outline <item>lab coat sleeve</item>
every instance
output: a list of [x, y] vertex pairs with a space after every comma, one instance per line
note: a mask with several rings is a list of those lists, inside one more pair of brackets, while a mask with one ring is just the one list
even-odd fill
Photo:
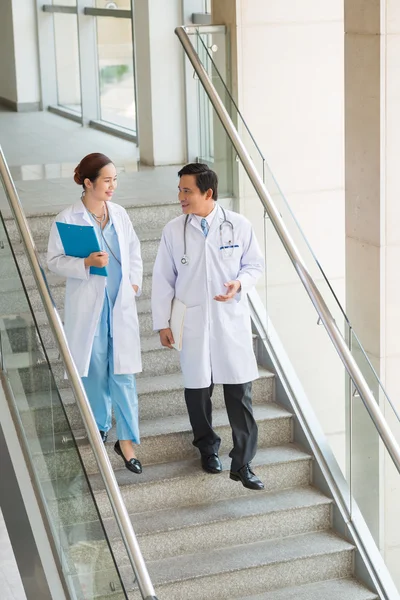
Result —
[[128, 235], [129, 245], [129, 258], [130, 262], [129, 275], [131, 285], [135, 285], [139, 287], [136, 293], [137, 297], [142, 293], [143, 265], [141, 254], [140, 242], [129, 218], [127, 214]]
[[175, 284], [177, 276], [177, 272], [170, 244], [164, 230], [161, 240], [153, 270], [152, 287], [152, 297], [151, 302], [152, 306], [153, 328], [156, 331], [169, 327], [169, 323], [171, 311], [171, 304], [175, 294]]
[[[246, 292], [253, 288], [264, 271], [265, 262], [251, 224], [247, 221], [248, 230], [246, 233], [247, 244], [245, 244], [241, 262], [241, 267], [237, 278], [241, 284], [241, 291]], [[238, 294], [238, 301], [240, 298], [240, 294]]]
[[85, 267], [83, 258], [72, 257], [65, 254], [61, 239], [55, 222], [53, 222], [50, 233], [47, 255], [47, 264], [49, 269], [56, 274], [67, 278], [86, 279], [90, 278], [90, 268]]

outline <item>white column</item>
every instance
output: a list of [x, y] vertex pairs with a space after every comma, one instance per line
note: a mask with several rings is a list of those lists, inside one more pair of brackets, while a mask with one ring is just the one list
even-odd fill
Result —
[[155, 165], [184, 164], [186, 157], [184, 85], [184, 65], [183, 52], [178, 40], [173, 33], [175, 27], [182, 22], [181, 0], [173, 0], [166, 2], [162, 0], [136, 0], [134, 8], [135, 23], [138, 107], [138, 124], [140, 159], [144, 164]]
[[38, 110], [40, 105], [39, 67], [35, 5], [33, 1], [27, 4], [24, 0], [3, 0], [1, 7], [0, 32], [0, 55], [2, 59], [2, 72], [0, 80], [0, 101], [18, 111]]
[[[400, 4], [391, 0], [370, 3], [346, 0], [345, 4], [346, 124], [346, 290], [348, 313], [373, 365], [398, 411], [400, 410], [400, 283], [399, 274], [400, 252], [400, 217], [398, 183], [400, 140], [400, 118], [398, 109], [400, 98]], [[356, 404], [355, 422], [364, 418], [364, 427], [358, 424], [353, 436], [354, 473], [356, 501], [361, 495], [361, 505], [372, 524], [373, 531], [392, 575], [400, 585], [398, 567], [400, 556], [400, 527], [398, 519], [398, 508], [400, 501], [400, 477], [393, 467], [391, 460], [365, 415], [365, 409]], [[372, 378], [369, 382], [396, 437], [400, 441], [400, 427], [388, 403]]]
[[16, 74], [15, 64], [14, 41], [13, 31], [12, 10], [11, 0], [5, 0], [1, 10], [0, 29], [0, 55], [2, 58], [2, 69], [0, 81], [0, 101], [4, 103], [17, 103], [17, 97]]
[[[355, 331], [379, 374], [381, 373], [381, 340], [380, 327], [382, 315], [381, 294], [381, 270], [383, 221], [381, 187], [381, 75], [380, 71], [381, 57], [381, 22], [379, 2], [370, 4], [347, 0], [345, 4], [345, 132], [346, 230], [346, 310]], [[360, 399], [356, 397], [352, 402], [353, 412], [352, 450], [353, 494], [361, 509], [378, 544], [382, 533], [380, 526], [380, 496], [379, 439]], [[371, 383], [371, 389], [376, 392], [376, 387]]]
[[17, 96], [18, 110], [38, 110], [40, 106], [39, 63], [38, 56], [38, 42], [36, 22], [36, 9], [34, 1], [26, 2], [26, 0], [12, 0], [15, 56], [17, 83]]
[[[384, 110], [381, 120], [384, 130], [381, 137], [382, 184], [381, 213], [385, 214], [381, 230], [385, 234], [384, 245], [384, 257], [381, 256], [381, 264], [384, 271], [381, 287], [384, 304], [381, 309], [381, 318], [382, 360], [381, 375], [390, 397], [400, 414], [400, 278], [399, 274], [400, 256], [400, 218], [399, 195], [400, 133], [400, 3], [387, 0], [381, 17], [385, 27], [384, 62], [381, 60], [381, 74], [382, 103]], [[384, 480], [385, 484], [384, 519], [385, 558], [392, 574], [396, 572], [396, 583], [400, 589], [400, 575], [398, 567], [400, 563], [400, 525], [398, 517], [398, 510], [400, 503], [400, 476], [393, 468], [390, 459], [385, 452], [385, 463]], [[384, 407], [386, 417], [398, 441], [400, 440], [400, 425], [386, 401]]]

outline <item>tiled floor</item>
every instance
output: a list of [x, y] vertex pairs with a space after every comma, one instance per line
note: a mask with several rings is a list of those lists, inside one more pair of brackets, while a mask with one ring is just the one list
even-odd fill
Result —
[[89, 128], [85, 128], [72, 121], [47, 112], [23, 113], [16, 113], [0, 109], [0, 143], [10, 166], [35, 165], [50, 165], [62, 163], [76, 163], [85, 155], [92, 152], [102, 152], [120, 164], [136, 161], [138, 157], [138, 151], [135, 143]]
[[[0, 143], [24, 208], [27, 214], [58, 211], [77, 200], [82, 191], [73, 181], [74, 168], [85, 155], [91, 152], [101, 152], [110, 157], [117, 166], [119, 185], [115, 201], [123, 205], [144, 204], [177, 201], [177, 177], [178, 165], [154, 168], [140, 165], [138, 150], [133, 143], [90, 128], [83, 128], [78, 124], [48, 112], [17, 114], [0, 109]], [[7, 215], [8, 203], [2, 190], [0, 188], [0, 209]]]
[[1, 600], [26, 600], [26, 597], [15, 561], [8, 535], [2, 514], [0, 509], [0, 580]]

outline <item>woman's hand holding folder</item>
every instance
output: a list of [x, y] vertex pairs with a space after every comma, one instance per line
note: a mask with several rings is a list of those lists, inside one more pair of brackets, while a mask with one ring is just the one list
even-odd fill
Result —
[[109, 256], [107, 252], [99, 252], [97, 251], [92, 253], [84, 259], [84, 263], [86, 268], [92, 267], [96, 267], [101, 268], [107, 266], [109, 261]]

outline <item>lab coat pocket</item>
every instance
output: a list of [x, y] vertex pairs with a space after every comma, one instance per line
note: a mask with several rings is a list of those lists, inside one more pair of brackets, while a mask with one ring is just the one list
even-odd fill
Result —
[[249, 327], [249, 314], [247, 308], [241, 302], [237, 302], [235, 298], [231, 300], [220, 304], [221, 318], [226, 328], [235, 331], [245, 329]]
[[240, 260], [242, 254], [242, 250], [240, 245], [236, 243], [234, 244], [231, 242], [225, 242], [221, 247], [220, 245], [219, 252], [220, 260], [227, 261], [236, 261]]
[[203, 310], [201, 306], [196, 306], [192, 307], [187, 307], [186, 310], [184, 324], [184, 338], [197, 338], [202, 336], [204, 331], [204, 325]]

